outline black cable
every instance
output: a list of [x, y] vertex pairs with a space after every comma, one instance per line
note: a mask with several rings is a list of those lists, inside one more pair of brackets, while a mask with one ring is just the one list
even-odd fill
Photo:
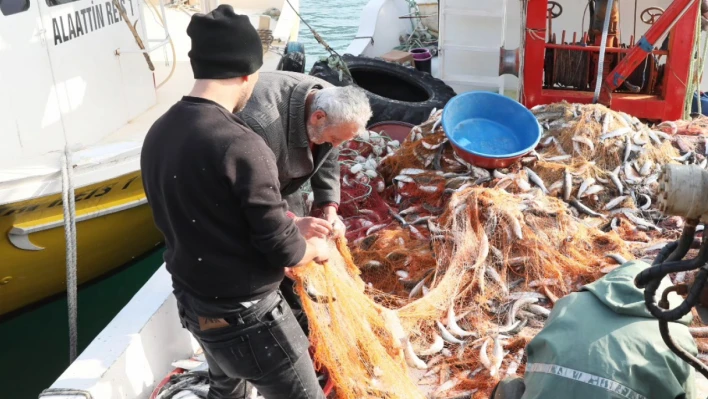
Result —
[[[657, 255], [655, 259], [652, 264], [652, 266], [656, 266], [664, 262], [666, 259], [678, 246], [679, 241], [675, 241], [669, 243], [663, 247]], [[635, 281], [636, 283], [636, 278]], [[642, 287], [637, 287], [640, 288]]]
[[708, 240], [704, 237], [698, 254], [695, 259], [687, 261], [677, 261], [661, 263], [644, 270], [635, 277], [635, 286], [640, 289], [646, 287], [650, 281], [661, 279], [669, 274], [678, 272], [687, 271], [699, 268], [708, 262]]
[[[708, 378], [708, 367], [690, 353], [673, 341], [672, 337], [671, 337], [668, 325], [668, 321], [663, 320], [659, 320], [659, 328], [661, 336], [664, 341], [669, 348], [673, 352], [683, 360], [703, 375]], [[668, 302], [667, 297], [669, 292], [676, 287], [669, 287], [664, 291], [660, 305], [668, 309]], [[707, 271], [704, 267], [700, 272]], [[705, 279], [704, 277], [703, 283], [705, 283]]]
[[681, 260], [684, 257], [691, 247], [693, 243], [698, 220], [687, 220], [682, 232], [682, 234], [679, 240], [678, 247], [671, 254], [666, 260], [666, 262], [669, 262]]
[[662, 278], [658, 278], [650, 282], [646, 287], [644, 293], [645, 304], [647, 308], [654, 317], [660, 320], [667, 321], [674, 321], [678, 320], [682, 317], [691, 312], [691, 309], [698, 304], [703, 289], [708, 278], [708, 266], [702, 266], [686, 299], [676, 308], [669, 310], [662, 309], [656, 305], [656, 300], [655, 296], [661, 283]]

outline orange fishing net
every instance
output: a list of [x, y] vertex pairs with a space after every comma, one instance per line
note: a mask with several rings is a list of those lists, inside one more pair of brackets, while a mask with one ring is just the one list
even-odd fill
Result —
[[[335, 384], [337, 398], [445, 398], [462, 397], [487, 398], [494, 385], [504, 376], [524, 373], [524, 346], [540, 331], [554, 301], [616, 267], [617, 261], [607, 257], [633, 259], [633, 255], [623, 237], [650, 240], [649, 234], [623, 223], [607, 229], [608, 221], [598, 217], [579, 219], [567, 203], [530, 184], [521, 164], [508, 169], [505, 176], [469, 165], [456, 155], [436, 125], [441, 113], [435, 112], [429, 121], [413, 130], [399, 150], [376, 159], [378, 166], [365, 185], [379, 178], [384, 185], [359, 198], [353, 178], [361, 178], [360, 161], [343, 165], [343, 198], [354, 198], [340, 212], [349, 226], [348, 243], [341, 241], [326, 266], [311, 264], [297, 271], [298, 290], [310, 323], [316, 361], [327, 369]], [[361, 152], [343, 155], [345, 161], [361, 156]]]

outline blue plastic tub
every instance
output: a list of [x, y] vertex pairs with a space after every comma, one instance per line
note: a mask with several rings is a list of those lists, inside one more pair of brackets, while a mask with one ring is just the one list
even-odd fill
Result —
[[501, 168], [508, 166], [534, 149], [538, 144], [543, 130], [534, 115], [525, 107], [512, 99], [493, 92], [476, 91], [463, 93], [452, 98], [445, 106], [442, 116], [442, 125], [453, 147], [459, 156], [471, 164], [488, 169]]

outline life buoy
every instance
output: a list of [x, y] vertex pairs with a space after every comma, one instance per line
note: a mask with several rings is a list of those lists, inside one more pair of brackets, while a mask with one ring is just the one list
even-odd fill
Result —
[[345, 86], [354, 84], [365, 90], [369, 99], [373, 114], [369, 124], [385, 121], [400, 121], [417, 125], [427, 120], [433, 108], [442, 109], [449, 100], [456, 95], [455, 91], [441, 80], [423, 72], [381, 59], [345, 54], [342, 58], [352, 75], [353, 79], [345, 75], [340, 82], [339, 72], [329, 67], [327, 62], [319, 61], [313, 65], [310, 75], [320, 78], [336, 86]]

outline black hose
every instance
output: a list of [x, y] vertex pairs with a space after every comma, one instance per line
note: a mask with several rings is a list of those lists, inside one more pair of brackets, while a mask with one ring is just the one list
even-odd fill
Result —
[[698, 221], [699, 220], [687, 220], [682, 232], [682, 234], [679, 240], [678, 248], [674, 251], [671, 254], [666, 260], [666, 262], [669, 262], [681, 260], [686, 254], [692, 246]]
[[[686, 350], [674, 342], [670, 334], [668, 325], [668, 321], [663, 320], [659, 320], [659, 329], [662, 338], [668, 347], [678, 356], [683, 360], [694, 368], [703, 375], [708, 378], [708, 367]], [[675, 287], [670, 287], [664, 291], [660, 305], [668, 309], [668, 300], [666, 299], [670, 291], [675, 289]], [[707, 270], [704, 267], [701, 271], [701, 273]], [[704, 277], [703, 283], [705, 283], [705, 279]]]
[[703, 266], [696, 278], [694, 283], [685, 300], [676, 308], [669, 310], [662, 309], [656, 305], [655, 295], [661, 283], [661, 278], [653, 279], [646, 287], [644, 293], [645, 304], [647, 308], [654, 317], [660, 320], [667, 321], [674, 321], [678, 320], [682, 317], [691, 312], [691, 309], [699, 303], [700, 296], [708, 278], [708, 266]]
[[[635, 277], [635, 286], [640, 289], [647, 287], [650, 281], [655, 280], [659, 280], [663, 278], [668, 274], [696, 269], [702, 266], [708, 262], [708, 239], [704, 238], [701, 245], [699, 252], [695, 259], [687, 261], [677, 261], [662, 263], [644, 270]], [[681, 240], [685, 237], [682, 235]]]
[[676, 249], [678, 245], [678, 241], [674, 241], [674, 242], [669, 243], [664, 246], [657, 255], [655, 259], [652, 264], [652, 266], [656, 266], [664, 262], [669, 255]]

